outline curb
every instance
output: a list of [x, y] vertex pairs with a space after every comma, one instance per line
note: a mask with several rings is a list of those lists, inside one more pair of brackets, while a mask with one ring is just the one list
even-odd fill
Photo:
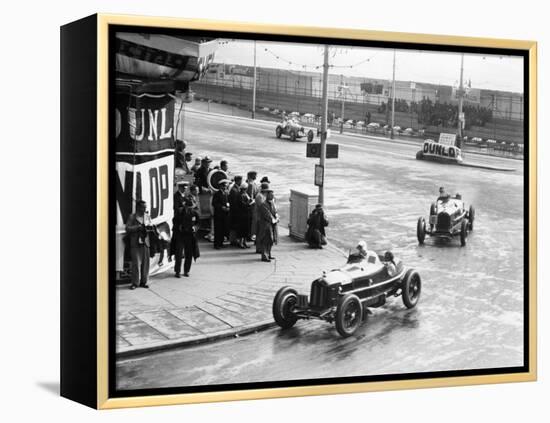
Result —
[[234, 328], [208, 334], [171, 340], [164, 341], [144, 346], [136, 346], [124, 347], [115, 353], [117, 359], [133, 357], [148, 353], [155, 352], [201, 344], [227, 338], [240, 336], [268, 329], [277, 325], [274, 321], [270, 320]]
[[[170, 339], [144, 345], [140, 345], [120, 347], [115, 353], [116, 359], [134, 358], [149, 353], [157, 352], [203, 344], [229, 338], [242, 336], [276, 327], [277, 325], [273, 319], [253, 323], [216, 332], [189, 337]], [[347, 257], [347, 252], [328, 241], [325, 248], [341, 255]], [[275, 270], [271, 275], [276, 272]]]

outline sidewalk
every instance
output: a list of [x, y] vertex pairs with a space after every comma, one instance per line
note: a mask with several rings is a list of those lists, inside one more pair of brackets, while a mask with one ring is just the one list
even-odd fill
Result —
[[173, 263], [166, 263], [170, 270], [151, 278], [148, 289], [129, 290], [127, 285], [116, 287], [117, 303], [117, 356], [122, 357], [174, 347], [206, 342], [226, 337], [242, 335], [275, 326], [272, 315], [272, 302], [276, 292], [282, 286], [289, 285], [304, 293], [309, 293], [310, 284], [322, 271], [341, 266], [345, 259], [343, 252], [330, 244], [321, 250], [308, 248], [306, 243], [297, 241], [286, 235], [287, 229], [281, 224], [278, 245], [274, 246], [272, 253], [276, 258], [269, 263], [261, 262], [252, 244], [249, 250], [229, 246], [221, 250], [214, 250], [211, 243], [201, 241], [201, 257], [193, 265], [189, 277], [174, 278]]

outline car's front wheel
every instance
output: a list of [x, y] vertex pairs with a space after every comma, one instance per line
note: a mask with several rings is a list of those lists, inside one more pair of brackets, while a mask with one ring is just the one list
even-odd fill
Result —
[[281, 328], [286, 329], [291, 328], [296, 323], [297, 319], [296, 315], [294, 314], [292, 310], [297, 301], [297, 291], [289, 287], [282, 287], [277, 293], [274, 299], [272, 308], [274, 320]]
[[424, 155], [423, 156], [423, 152], [422, 151], [418, 151], [416, 154], [416, 159], [418, 160], [422, 160]]
[[339, 299], [336, 311], [335, 325], [338, 332], [342, 337], [348, 337], [354, 334], [361, 324], [363, 313], [362, 303], [356, 295], [352, 294], [347, 294]]
[[417, 238], [420, 245], [424, 244], [426, 233], [426, 224], [424, 218], [420, 217], [417, 222]]
[[307, 134], [307, 140], [308, 142], [312, 142], [314, 138], [314, 134], [312, 130], [309, 130]]
[[277, 138], [281, 138], [282, 132], [282, 128], [281, 126], [277, 126], [276, 129], [276, 136]]
[[421, 280], [420, 276], [418, 272], [414, 270], [410, 270], [406, 275], [402, 287], [402, 299], [405, 306], [410, 309], [415, 307], [420, 297], [421, 291]]

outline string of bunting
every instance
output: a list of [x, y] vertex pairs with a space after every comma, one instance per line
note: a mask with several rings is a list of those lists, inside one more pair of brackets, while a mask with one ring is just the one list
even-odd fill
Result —
[[[264, 48], [264, 51], [276, 58], [276, 59], [291, 65], [297, 66], [303, 68], [304, 70], [308, 68], [312, 68], [316, 70], [320, 69], [324, 66], [322, 65], [301, 64], [299, 63], [293, 62], [282, 57], [273, 51], [267, 48]], [[375, 55], [373, 55], [361, 61], [351, 65], [330, 65], [329, 63], [329, 68], [337, 68], [342, 69], [346, 68], [351, 69], [358, 66], [362, 64], [370, 61]]]

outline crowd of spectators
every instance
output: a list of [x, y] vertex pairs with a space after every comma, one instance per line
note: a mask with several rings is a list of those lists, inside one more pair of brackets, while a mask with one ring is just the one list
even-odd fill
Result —
[[[458, 123], [458, 105], [447, 103], [434, 102], [426, 98], [418, 102], [408, 102], [402, 99], [395, 99], [395, 111], [400, 112], [417, 114], [419, 124], [427, 126], [432, 126], [455, 127]], [[492, 119], [492, 111], [485, 107], [464, 104], [463, 111], [465, 115], [465, 130], [472, 126], [480, 126], [482, 127]], [[378, 108], [378, 113], [385, 113], [392, 110], [392, 102], [382, 102]]]

